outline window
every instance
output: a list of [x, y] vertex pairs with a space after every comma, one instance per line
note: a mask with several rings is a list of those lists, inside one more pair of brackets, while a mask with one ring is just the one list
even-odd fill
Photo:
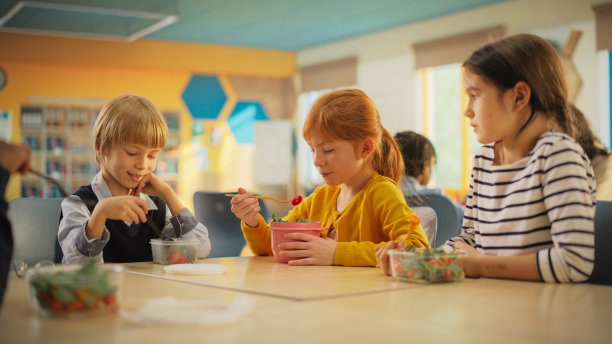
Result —
[[430, 186], [442, 188], [455, 198], [464, 196], [468, 188], [472, 157], [480, 145], [477, 141], [474, 133], [469, 130], [469, 120], [463, 116], [466, 100], [462, 87], [462, 72], [460, 63], [444, 65], [421, 69], [421, 77], [423, 120], [422, 134], [428, 137], [432, 142], [436, 150], [437, 160], [434, 172]]

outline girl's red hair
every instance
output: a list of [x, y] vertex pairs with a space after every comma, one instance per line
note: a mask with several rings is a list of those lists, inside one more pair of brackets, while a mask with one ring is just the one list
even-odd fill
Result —
[[370, 156], [372, 167], [380, 174], [388, 177], [398, 182], [404, 173], [404, 165], [400, 150], [390, 133], [382, 127], [379, 113], [374, 103], [363, 91], [356, 89], [343, 89], [324, 94], [315, 101], [304, 123], [303, 134], [304, 139], [309, 143], [311, 133], [315, 130], [326, 136], [341, 140], [356, 142], [369, 138], [373, 140], [374, 144], [373, 152]]

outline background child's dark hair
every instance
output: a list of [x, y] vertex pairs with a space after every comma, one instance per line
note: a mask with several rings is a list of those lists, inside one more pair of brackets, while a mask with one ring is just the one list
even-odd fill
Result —
[[313, 130], [319, 131], [324, 135], [337, 139], [355, 142], [368, 138], [372, 139], [374, 143], [374, 149], [370, 157], [373, 168], [380, 174], [388, 177], [398, 182], [404, 173], [404, 165], [400, 151], [395, 141], [389, 132], [382, 127], [379, 113], [373, 102], [363, 91], [356, 89], [343, 89], [324, 94], [315, 101], [304, 123], [303, 136], [306, 141], [310, 143], [310, 136]]
[[416, 177], [422, 173], [425, 165], [430, 163], [431, 159], [436, 157], [435, 149], [430, 140], [426, 137], [413, 131], [403, 131], [395, 134], [394, 138], [400, 149], [403, 158], [405, 169], [405, 174], [414, 177]]
[[585, 153], [591, 161], [598, 155], [610, 155], [612, 152], [602, 144], [598, 144], [599, 140], [593, 133], [587, 120], [583, 113], [576, 107], [572, 104], [570, 104], [570, 109], [573, 114], [576, 131], [575, 139], [583, 149]]
[[551, 44], [539, 36], [528, 34], [519, 34], [504, 38], [484, 46], [475, 51], [463, 64], [466, 69], [478, 75], [495, 86], [501, 91], [505, 91], [514, 87], [518, 82], [522, 81], [529, 85], [531, 92], [530, 102], [532, 113], [522, 130], [529, 124], [535, 113], [539, 112], [554, 119], [560, 130], [574, 138], [574, 128], [571, 114], [568, 110], [567, 97], [567, 85], [564, 71], [558, 54]]

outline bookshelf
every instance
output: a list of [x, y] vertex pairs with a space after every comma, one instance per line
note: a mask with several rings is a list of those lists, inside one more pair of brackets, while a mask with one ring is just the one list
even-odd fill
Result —
[[[53, 177], [62, 183], [67, 192], [72, 193], [80, 186], [90, 184], [92, 178], [98, 172], [99, 168], [95, 162], [92, 138], [93, 125], [102, 106], [89, 105], [23, 104], [21, 108], [21, 139], [32, 148], [32, 168]], [[155, 173], [177, 190], [179, 182], [178, 173], [178, 150], [180, 142], [179, 123], [180, 115], [179, 111], [162, 111], [169, 128], [169, 133], [166, 147], [159, 156]], [[58, 190], [38, 177], [29, 174], [21, 178], [21, 197], [51, 198], [56, 197], [61, 197]]]

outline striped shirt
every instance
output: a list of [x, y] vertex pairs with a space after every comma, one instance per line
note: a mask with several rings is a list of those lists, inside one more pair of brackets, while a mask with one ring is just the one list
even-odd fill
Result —
[[455, 242], [462, 241], [476, 248], [478, 252], [489, 255], [510, 256], [536, 253], [536, 261], [541, 278], [547, 282], [587, 282], [593, 267], [594, 253], [594, 216], [596, 200], [594, 175], [588, 159], [579, 145], [567, 135], [550, 131], [541, 135], [532, 151], [521, 160], [507, 165], [493, 165], [494, 149], [492, 144], [481, 147], [474, 158], [474, 162], [461, 234], [446, 243], [453, 246]]

